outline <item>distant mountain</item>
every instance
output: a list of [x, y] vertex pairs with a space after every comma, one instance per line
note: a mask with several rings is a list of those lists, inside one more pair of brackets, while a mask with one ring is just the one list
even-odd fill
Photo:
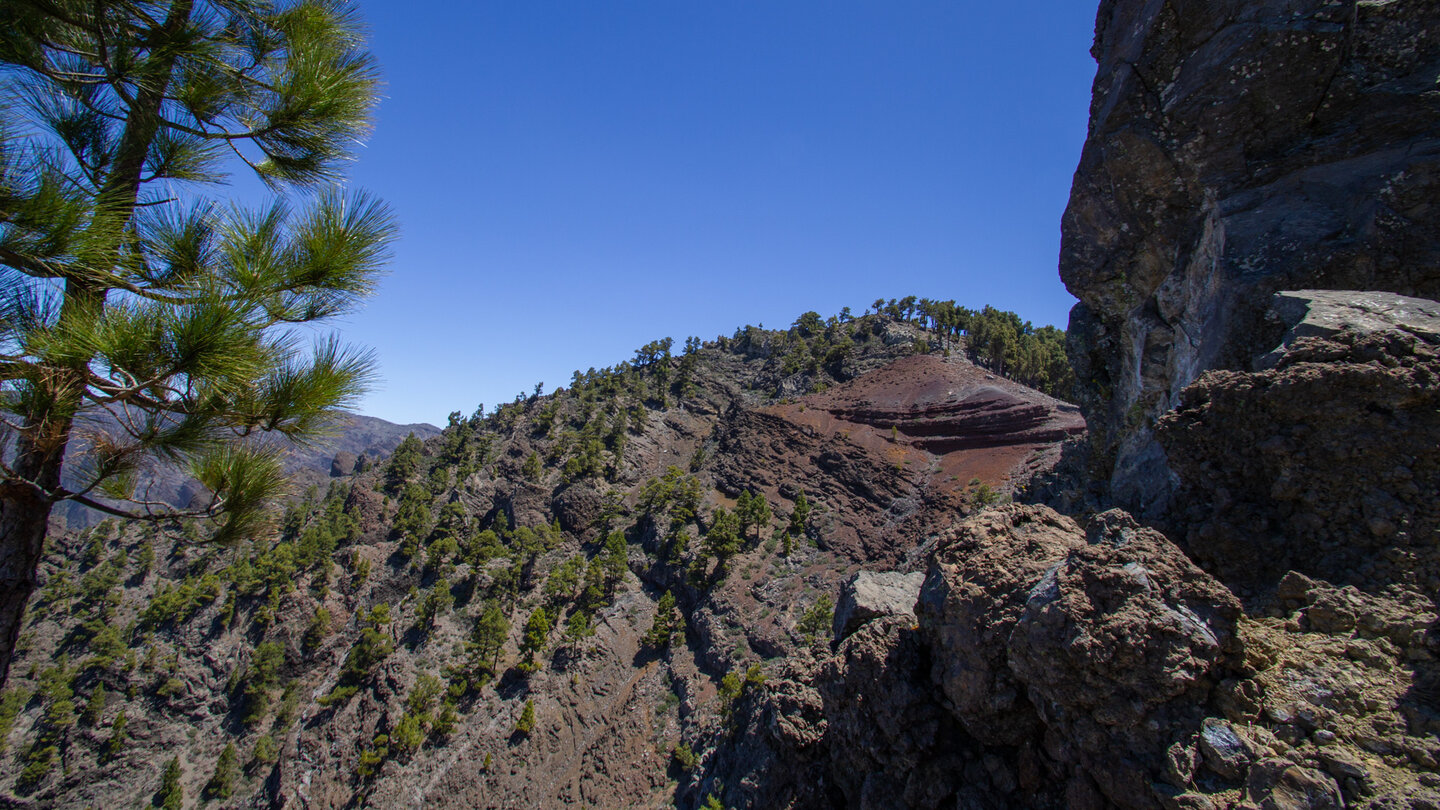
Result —
[[[328, 479], [334, 475], [347, 475], [355, 472], [361, 458], [372, 461], [386, 455], [410, 433], [423, 440], [439, 434], [441, 429], [426, 423], [399, 425], [375, 417], [352, 414], [328, 438], [309, 446], [292, 446], [286, 454], [284, 468], [291, 477], [293, 492], [303, 492], [313, 485], [324, 488]], [[148, 492], [151, 498], [179, 507], [186, 505], [203, 492], [199, 485], [178, 469], [164, 468], [142, 475], [136, 486], [136, 492]], [[84, 529], [97, 523], [106, 516], [77, 502], [58, 503], [51, 521], [59, 521], [64, 527], [75, 530]]]

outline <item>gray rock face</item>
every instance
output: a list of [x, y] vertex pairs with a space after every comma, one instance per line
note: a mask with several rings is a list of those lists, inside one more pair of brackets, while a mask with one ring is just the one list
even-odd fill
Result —
[[1286, 325], [1287, 329], [1280, 346], [1260, 357], [1254, 363], [1256, 370], [1272, 369], [1292, 344], [1299, 338], [1331, 338], [1346, 330], [1360, 334], [1394, 331], [1411, 335], [1430, 344], [1440, 343], [1440, 302], [1383, 292], [1365, 291], [1303, 290], [1278, 292], [1272, 299], [1271, 315]]
[[842, 586], [839, 599], [834, 612], [833, 631], [836, 641], [842, 640], [868, 621], [887, 616], [914, 617], [915, 604], [925, 577], [923, 573], [876, 572], [860, 571]]
[[1440, 193], [1440, 95], [1434, 91], [1440, 56], [1440, 6], [1425, 0], [1374, 2], [1311, 0], [1242, 0], [1158, 2], [1107, 0], [1100, 5], [1093, 53], [1098, 62], [1089, 131], [1062, 226], [1061, 277], [1081, 302], [1072, 312], [1069, 332], [1079, 398], [1093, 439], [1096, 472], [1109, 479], [1119, 504], [1155, 516], [1166, 510], [1174, 481], [1164, 452], [1153, 438], [1153, 419], [1176, 404], [1180, 391], [1208, 368], [1241, 369], [1278, 342], [1280, 328], [1263, 320], [1272, 293], [1283, 288], [1353, 288], [1440, 298], [1440, 210], [1431, 203]]

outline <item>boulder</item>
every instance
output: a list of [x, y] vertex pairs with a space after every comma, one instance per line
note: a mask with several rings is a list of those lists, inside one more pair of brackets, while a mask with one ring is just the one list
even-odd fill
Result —
[[948, 705], [969, 733], [986, 744], [1013, 745], [1034, 736], [1039, 721], [1025, 694], [1024, 684], [1015, 678], [1008, 663], [1010, 637], [1033, 589], [1069, 552], [1085, 545], [1084, 533], [1075, 522], [1049, 509], [1012, 504], [989, 510], [962, 523], [940, 537], [916, 607], [922, 633], [933, 650], [932, 673]]
[[1338, 786], [1332, 778], [1322, 772], [1280, 759], [1267, 759], [1251, 768], [1246, 789], [1246, 798], [1261, 810], [1342, 810], [1346, 805]]
[[1037, 708], [1050, 734], [1061, 741], [1062, 757], [1080, 762], [1108, 799], [1123, 807], [1153, 807], [1159, 801], [1149, 788], [1172, 769], [1167, 753], [1174, 744], [1188, 739], [1201, 727], [1212, 687], [1228, 670], [1240, 667], [1244, 649], [1236, 629], [1242, 606], [1224, 586], [1190, 562], [1182, 551], [1158, 532], [1142, 527], [1128, 514], [1114, 510], [1096, 517], [1090, 527], [1089, 542], [1075, 545], [1032, 586], [1007, 643], [1007, 660], [1015, 681], [1025, 684], [1030, 702]]
[[351, 452], [342, 450], [336, 453], [332, 459], [329, 473], [331, 477], [339, 477], [354, 474], [357, 470], [357, 455]]
[[875, 572], [861, 571], [852, 576], [841, 588], [840, 597], [834, 611], [833, 631], [836, 642], [844, 639], [865, 623], [881, 617], [896, 616], [914, 618], [916, 601], [925, 578], [924, 573]]
[[592, 486], [581, 482], [567, 487], [558, 493], [552, 501], [551, 507], [564, 530], [574, 533], [582, 533], [591, 528], [598, 520], [603, 509], [602, 495]]
[[[1440, 572], [1434, 540], [1440, 530], [1440, 506], [1432, 496], [1440, 484], [1440, 354], [1440, 303], [1385, 294], [1331, 291], [1280, 294], [1271, 317], [1288, 329], [1283, 343], [1257, 361], [1257, 371], [1209, 371], [1184, 390], [1178, 408], [1157, 422], [1157, 434], [1169, 457], [1183, 497], [1175, 513], [1191, 552], [1228, 582], [1272, 585], [1292, 570], [1338, 583], [1383, 586], [1397, 582], [1425, 590]], [[1343, 605], [1331, 616], [1314, 615], [1317, 621], [1345, 621]], [[1281, 597], [1289, 599], [1302, 580], [1287, 582]], [[1403, 558], [1385, 549], [1408, 548]]]

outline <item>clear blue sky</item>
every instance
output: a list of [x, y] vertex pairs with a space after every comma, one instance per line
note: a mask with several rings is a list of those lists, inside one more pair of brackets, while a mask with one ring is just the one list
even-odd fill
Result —
[[744, 0], [479, 0], [471, 2], [359, 0], [386, 82], [374, 133], [351, 172], [352, 182], [386, 199], [402, 226], [389, 274], [364, 311], [337, 324], [347, 339], [376, 349], [384, 379], [359, 410], [393, 421], [443, 423], [449, 411], [492, 407], [543, 380], [548, 390], [567, 383], [573, 370], [619, 363], [649, 339], [727, 334], [744, 323], [785, 326], [804, 310], [832, 313], [907, 294], [1014, 310], [1037, 324], [1064, 325], [1072, 300], [1057, 278], [1059, 222], [1083, 139], [1094, 65], [1089, 56], [1096, 2], [1061, 0], [1018, 3]]

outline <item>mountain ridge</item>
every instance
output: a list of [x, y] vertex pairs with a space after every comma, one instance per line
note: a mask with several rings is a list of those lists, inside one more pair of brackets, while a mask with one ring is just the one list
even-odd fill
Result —
[[[277, 541], [231, 550], [206, 548], [203, 537], [104, 524], [58, 544], [47, 559], [16, 672], [23, 703], [9, 718], [20, 757], [6, 766], [7, 801], [24, 806], [141, 800], [160, 782], [160, 751], [186, 751], [182, 782], [188, 795], [202, 794], [225, 744], [235, 744], [250, 767], [234, 779], [233, 796], [252, 804], [392, 805], [419, 790], [433, 806], [541, 804], [569, 801], [660, 807], [677, 801], [671, 749], [702, 740], [725, 715], [727, 676], [795, 653], [829, 632], [827, 600], [844, 577], [883, 558], [913, 570], [922, 536], [955, 509], [971, 510], [1054, 464], [1056, 441], [1084, 429], [1075, 408], [971, 364], [962, 339], [909, 319], [870, 315], [819, 325], [804, 317], [788, 330], [746, 328], [671, 356], [667, 340], [643, 346], [632, 363], [576, 374], [570, 386], [452, 421], [437, 437], [404, 439], [385, 463], [337, 479], [328, 495], [312, 494], [289, 506]], [[933, 444], [994, 407], [996, 391], [1023, 412], [1012, 453]], [[64, 689], [108, 701], [91, 721], [59, 728], [50, 721]], [[476, 661], [477, 629], [493, 607], [506, 623], [498, 668]], [[666, 594], [676, 601], [679, 631], [656, 640], [653, 624]], [[779, 517], [739, 524], [742, 500], [758, 498]], [[535, 706], [537, 729], [523, 734], [511, 728], [525, 705]], [[993, 458], [961, 481], [959, 459], [978, 452]], [[118, 705], [126, 710], [126, 740], [109, 756]], [[52, 774], [59, 758], [71, 774]]]

